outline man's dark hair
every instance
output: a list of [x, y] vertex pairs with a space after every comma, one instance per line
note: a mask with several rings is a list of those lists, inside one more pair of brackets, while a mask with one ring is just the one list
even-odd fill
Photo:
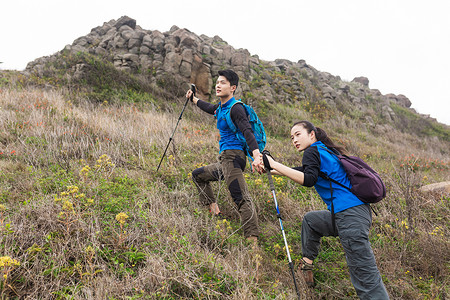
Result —
[[233, 71], [228, 69], [226, 70], [222, 70], [218, 72], [219, 76], [223, 76], [230, 82], [230, 86], [231, 86], [235, 85], [237, 89], [239, 81], [239, 76]]

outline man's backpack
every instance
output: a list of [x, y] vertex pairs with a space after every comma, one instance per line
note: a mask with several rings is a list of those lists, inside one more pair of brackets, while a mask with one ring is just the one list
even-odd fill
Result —
[[[261, 121], [252, 107], [244, 103], [240, 100], [235, 100], [227, 107], [228, 111], [225, 114], [227, 123], [231, 130], [235, 133], [237, 137], [244, 147], [244, 151], [249, 158], [249, 159], [253, 160], [252, 156], [249, 150], [249, 148], [244, 137], [242, 133], [236, 126], [233, 122], [231, 118], [231, 110], [234, 105], [241, 103], [244, 107], [250, 123], [253, 132], [259, 149], [261, 153], [264, 149], [267, 141], [265, 132], [264, 127]], [[218, 109], [222, 109], [220, 105]]]
[[324, 173], [318, 174], [323, 178], [341, 186], [349, 190], [362, 201], [366, 203], [376, 203], [386, 197], [386, 188], [382, 180], [376, 171], [375, 171], [360, 158], [355, 156], [342, 155], [322, 147], [321, 148], [334, 155], [338, 158], [346, 172], [352, 186], [351, 189], [334, 180]]

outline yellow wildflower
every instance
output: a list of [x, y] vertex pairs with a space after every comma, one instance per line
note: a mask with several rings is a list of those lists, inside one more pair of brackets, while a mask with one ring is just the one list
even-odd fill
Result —
[[63, 205], [62, 209], [68, 211], [72, 211], [74, 210], [73, 203], [70, 201], [66, 200]]
[[276, 184], [279, 184], [283, 183], [283, 178], [279, 177], [274, 177]]
[[273, 246], [273, 249], [276, 255], [278, 256], [281, 250], [281, 246], [277, 243]]
[[92, 246], [88, 246], [85, 248], [85, 252], [89, 255], [93, 256], [95, 253], [95, 251]]
[[408, 224], [406, 220], [402, 220], [401, 223], [401, 225], [405, 227], [405, 229], [408, 229], [408, 227], [409, 229]]
[[129, 217], [128, 215], [122, 212], [116, 215], [116, 219], [120, 224], [124, 224]]
[[74, 194], [78, 193], [79, 189], [77, 186], [67, 186], [67, 192], [70, 194]]
[[0, 257], [0, 268], [15, 266], [20, 266], [20, 264], [17, 260], [10, 258], [12, 257], [6, 256], [2, 256], [4, 257]]

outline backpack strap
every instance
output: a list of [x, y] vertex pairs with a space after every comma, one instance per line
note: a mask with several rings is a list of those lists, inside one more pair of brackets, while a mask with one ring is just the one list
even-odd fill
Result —
[[225, 115], [225, 119], [226, 117], [227, 124], [234, 133], [237, 133], [238, 129], [234, 123], [231, 118], [231, 111], [234, 105], [241, 103], [242, 105], [242, 101], [241, 100], [237, 100], [235, 99], [229, 106], [228, 112]]
[[[326, 174], [323, 172], [319, 172], [319, 176], [323, 178], [324, 179], [339, 185], [340, 186], [345, 188], [350, 191], [351, 189], [348, 187], [335, 180], [331, 178]], [[329, 153], [333, 155], [339, 160], [339, 158], [340, 154], [337, 152], [331, 150], [327, 148], [320, 146], [318, 146]]]
[[[246, 111], [244, 104], [241, 100], [242, 99], [237, 100], [235, 99], [234, 101], [230, 103], [229, 108], [226, 114], [225, 113], [225, 117], [227, 124], [233, 132], [237, 135], [240, 133], [238, 133], [238, 129], [237, 127], [232, 120], [231, 115], [231, 111], [234, 106], [235, 105], [240, 103], [241, 104], [244, 106], [244, 110]], [[251, 164], [254, 159], [250, 153], [249, 152], [248, 147], [245, 147], [244, 151], [249, 160], [250, 164], [251, 166]]]
[[339, 185], [340, 186], [345, 188], [350, 191], [351, 189], [348, 187], [335, 180], [331, 178], [326, 174], [325, 173], [320, 171], [318, 175], [324, 179]]
[[[333, 193], [332, 183], [338, 184], [340, 186], [345, 188], [351, 192], [351, 188], [350, 188], [331, 178], [326, 174], [323, 172], [319, 172], [319, 176], [326, 180], [330, 181], [330, 185], [331, 197], [332, 199]], [[335, 226], [335, 221], [334, 210], [333, 201], [331, 200], [331, 206], [332, 220], [333, 228], [336, 229]], [[321, 147], [321, 148], [334, 155], [339, 159], [340, 154], [327, 148]], [[370, 206], [371, 210], [373, 211], [376, 216], [378, 216], [377, 212], [374, 209], [371, 205], [366, 203], [366, 204]]]
[[333, 229], [333, 232], [337, 233], [336, 229], [335, 216], [334, 209], [333, 198], [332, 200], [333, 196], [333, 192], [332, 183], [330, 180], [330, 184], [331, 200], [331, 217]]

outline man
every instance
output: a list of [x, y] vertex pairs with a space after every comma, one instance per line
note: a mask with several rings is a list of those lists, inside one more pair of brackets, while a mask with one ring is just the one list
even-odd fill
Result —
[[[233, 200], [237, 206], [241, 217], [244, 235], [252, 244], [256, 245], [259, 233], [258, 224], [258, 219], [255, 208], [251, 201], [247, 186], [243, 174], [246, 164], [246, 154], [242, 144], [227, 124], [225, 114], [230, 113], [233, 122], [244, 137], [254, 159], [252, 164], [253, 170], [262, 173], [263, 167], [257, 142], [252, 130], [246, 114], [245, 109], [242, 104], [233, 105], [230, 111], [230, 104], [235, 101], [234, 94], [238, 86], [239, 78], [237, 74], [231, 70], [218, 71], [219, 75], [216, 84], [216, 95], [220, 98], [220, 102], [215, 105], [199, 99], [193, 96], [193, 102], [202, 110], [214, 116], [217, 110], [217, 126], [221, 137], [219, 142], [220, 150], [219, 162], [204, 166], [193, 171], [192, 174], [193, 179], [199, 191], [201, 203], [209, 206], [210, 212], [216, 216], [221, 214], [220, 209], [217, 204], [214, 194], [210, 185], [211, 181], [225, 180]], [[185, 97], [191, 97], [192, 91], [188, 90]]]

